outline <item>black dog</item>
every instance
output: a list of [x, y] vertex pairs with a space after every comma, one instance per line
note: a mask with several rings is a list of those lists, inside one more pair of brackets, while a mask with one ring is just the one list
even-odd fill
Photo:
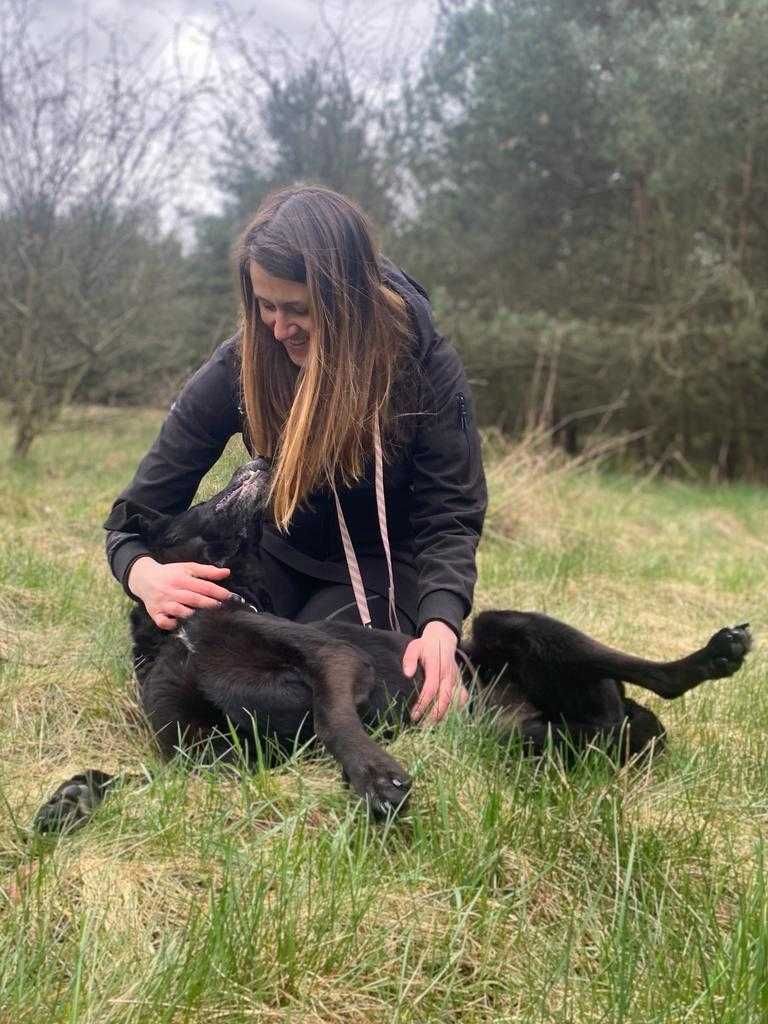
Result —
[[[413, 680], [403, 676], [402, 660], [409, 636], [334, 621], [300, 624], [271, 615], [258, 555], [263, 504], [268, 482], [266, 465], [258, 459], [239, 469], [222, 493], [176, 517], [157, 517], [140, 508], [134, 525], [159, 561], [195, 561], [225, 564], [232, 570], [226, 585], [238, 595], [220, 608], [198, 611], [172, 634], [157, 629], [141, 605], [131, 611], [134, 659], [141, 701], [162, 753], [171, 758], [178, 750], [206, 751], [217, 758], [253, 758], [256, 749], [287, 750], [314, 737], [338, 760], [348, 783], [376, 814], [387, 814], [406, 803], [411, 783], [404, 769], [369, 736], [370, 729], [405, 724], [423, 680], [419, 670]], [[624, 761], [663, 744], [665, 732], [657, 716], [626, 696], [622, 682], [632, 682], [670, 700], [707, 680], [730, 676], [740, 668], [752, 642], [747, 624], [719, 630], [703, 648], [675, 662], [654, 662], [621, 653], [548, 616], [532, 612], [490, 611], [476, 615], [464, 653], [477, 678], [477, 704], [491, 712], [502, 735], [516, 734], [531, 753], [542, 753], [550, 743], [568, 750], [596, 743], [613, 748]], [[105, 791], [103, 775], [90, 771], [63, 785], [37, 815], [37, 827], [44, 830], [77, 824], [78, 808], [96, 805]], [[78, 781], [78, 794], [56, 798]]]

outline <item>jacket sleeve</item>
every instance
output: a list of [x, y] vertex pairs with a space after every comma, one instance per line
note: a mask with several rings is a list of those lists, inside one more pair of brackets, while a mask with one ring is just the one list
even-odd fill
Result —
[[125, 589], [128, 573], [136, 559], [149, 552], [141, 538], [141, 523], [159, 514], [175, 515], [189, 507], [201, 479], [221, 455], [230, 437], [242, 429], [239, 408], [237, 339], [233, 338], [221, 345], [210, 359], [187, 383], [171, 407], [158, 436], [141, 462], [131, 483], [117, 498], [105, 523], [107, 556], [112, 573]]
[[418, 632], [430, 620], [442, 620], [460, 636], [462, 621], [470, 611], [477, 572], [475, 559], [487, 505], [487, 496], [479, 436], [475, 424], [472, 396], [460, 358], [454, 348], [442, 337], [436, 336], [424, 368], [427, 391], [412, 449], [412, 492], [411, 519], [419, 584]]

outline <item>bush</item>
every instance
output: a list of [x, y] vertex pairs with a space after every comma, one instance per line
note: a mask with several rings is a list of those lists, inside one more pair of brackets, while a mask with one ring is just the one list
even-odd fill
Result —
[[632, 450], [639, 461], [661, 463], [664, 468], [685, 466], [718, 479], [768, 479], [768, 453], [763, 442], [768, 430], [768, 343], [761, 304], [753, 303], [738, 316], [715, 322], [656, 314], [653, 318], [620, 325], [598, 321], [557, 319], [543, 314], [516, 313], [504, 307], [485, 319], [463, 303], [452, 304], [444, 293], [435, 294], [435, 303], [441, 327], [461, 350], [476, 398], [479, 424], [518, 437], [534, 427], [549, 429], [554, 441], [575, 455], [597, 434], [632, 435]]

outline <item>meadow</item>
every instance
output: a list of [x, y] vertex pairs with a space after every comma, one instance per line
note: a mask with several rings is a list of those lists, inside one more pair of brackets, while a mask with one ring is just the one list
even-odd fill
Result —
[[[0, 801], [0, 1023], [5, 1024], [152, 1024], [186, 1022], [330, 1022], [371, 1024], [593, 1022], [764, 1022], [768, 1017], [768, 868], [763, 837], [768, 819], [766, 660], [758, 642], [766, 632], [765, 585], [768, 578], [768, 494], [757, 486], [718, 486], [600, 473], [586, 460], [568, 466], [533, 444], [496, 452], [489, 461], [492, 506], [481, 550], [477, 607], [539, 609], [566, 619], [607, 642], [648, 656], [673, 657], [699, 646], [723, 624], [750, 620], [759, 645], [737, 677], [703, 686], [674, 704], [648, 698], [669, 729], [669, 750], [653, 765], [619, 769], [598, 749], [566, 771], [554, 757], [538, 764], [499, 746], [488, 727], [456, 715], [435, 729], [406, 731], [391, 747], [416, 778], [411, 809], [402, 821], [372, 825], [342, 786], [335, 762], [305, 750], [277, 770], [243, 773], [221, 767], [195, 773], [159, 763], [137, 709], [131, 682], [125, 597], [107, 573], [100, 522], [159, 425], [159, 412], [94, 409], [72, 413], [60, 429], [39, 441], [26, 465], [0, 464]], [[57, 840], [33, 836], [29, 828], [36, 807], [61, 780], [87, 766], [144, 773], [145, 783], [114, 793], [84, 830]], [[202, 486], [210, 494], [241, 458], [235, 445]], [[7, 453], [11, 434], [2, 428], [0, 458]]]

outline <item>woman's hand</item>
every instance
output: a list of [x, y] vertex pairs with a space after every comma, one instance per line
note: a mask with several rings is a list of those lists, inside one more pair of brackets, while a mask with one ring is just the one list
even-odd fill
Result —
[[424, 673], [424, 683], [417, 701], [411, 710], [411, 718], [416, 722], [427, 712], [425, 721], [432, 723], [440, 721], [450, 707], [456, 692], [459, 706], [463, 707], [468, 699], [468, 692], [460, 682], [455, 657], [458, 639], [452, 629], [443, 622], [437, 620], [426, 623], [421, 636], [411, 641], [406, 648], [403, 660], [403, 671], [407, 677], [413, 676], [418, 665], [422, 666]]
[[135, 561], [130, 570], [127, 585], [130, 592], [142, 601], [148, 613], [157, 627], [166, 631], [176, 628], [179, 619], [188, 618], [196, 609], [217, 606], [231, 597], [231, 593], [213, 581], [225, 579], [231, 571], [227, 568], [192, 562], [162, 564], [157, 562], [150, 556], [143, 556]]

